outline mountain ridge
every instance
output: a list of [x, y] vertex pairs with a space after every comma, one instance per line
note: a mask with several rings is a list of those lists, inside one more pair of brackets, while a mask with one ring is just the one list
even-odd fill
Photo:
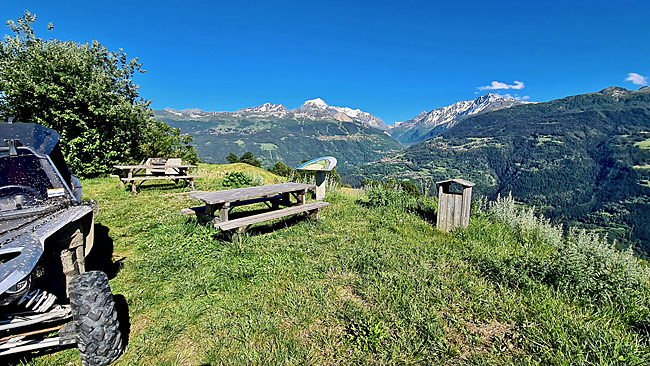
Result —
[[522, 101], [492, 93], [488, 93], [473, 100], [465, 101], [460, 101], [447, 106], [434, 109], [429, 112], [423, 111], [415, 117], [409, 120], [397, 122], [389, 127], [389, 133], [402, 144], [407, 145], [411, 145], [428, 140], [442, 134], [459, 123], [465, 118], [474, 115], [490, 111], [508, 108], [529, 102]]
[[332, 119], [343, 122], [357, 123], [365, 126], [382, 130], [386, 132], [389, 128], [382, 119], [362, 110], [345, 107], [330, 106], [322, 98], [315, 98], [304, 102], [300, 107], [290, 110], [281, 104], [265, 103], [259, 106], [240, 109], [234, 112], [216, 111], [205, 111], [194, 108], [182, 110], [178, 110], [170, 108], [165, 108], [161, 110], [154, 110], [155, 117], [170, 117], [164, 115], [166, 114], [175, 116], [180, 119], [208, 120], [212, 118], [219, 118], [223, 119], [232, 118], [298, 118], [315, 120]]

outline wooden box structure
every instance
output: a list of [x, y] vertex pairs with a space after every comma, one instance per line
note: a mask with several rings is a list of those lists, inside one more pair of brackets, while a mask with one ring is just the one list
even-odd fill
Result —
[[[459, 226], [466, 228], [469, 223], [471, 202], [472, 188], [475, 183], [462, 179], [453, 179], [436, 182], [439, 188], [438, 201], [437, 229], [448, 232]], [[451, 189], [453, 185], [459, 185], [462, 190], [461, 192], [453, 192]]]

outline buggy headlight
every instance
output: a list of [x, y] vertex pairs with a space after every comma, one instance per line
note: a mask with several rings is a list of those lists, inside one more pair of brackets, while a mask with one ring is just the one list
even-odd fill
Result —
[[5, 293], [10, 294], [14, 294], [23, 292], [27, 290], [31, 282], [30, 277], [32, 277], [28, 275], [28, 276], [18, 282], [6, 290]]

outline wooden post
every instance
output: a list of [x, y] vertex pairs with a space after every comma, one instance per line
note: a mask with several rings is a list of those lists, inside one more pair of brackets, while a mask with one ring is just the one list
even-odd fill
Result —
[[316, 200], [323, 200], [325, 197], [326, 189], [325, 184], [326, 180], [325, 178], [326, 176], [325, 171], [317, 171], [315, 172], [316, 184]]
[[228, 219], [230, 208], [230, 202], [226, 202], [221, 207], [219, 213], [219, 218], [221, 222], [225, 222], [228, 221], [229, 217]]
[[[437, 225], [437, 229], [448, 232], [459, 226], [466, 228], [469, 224], [471, 201], [471, 197], [472, 187], [476, 184], [462, 179], [454, 179], [438, 182], [437, 183], [439, 187], [438, 192], [438, 198], [439, 202], [438, 206]], [[450, 191], [451, 184], [459, 184], [463, 188], [462, 193], [455, 193]]]
[[303, 190], [299, 192], [297, 196], [298, 205], [304, 205], [306, 201], [306, 190]]

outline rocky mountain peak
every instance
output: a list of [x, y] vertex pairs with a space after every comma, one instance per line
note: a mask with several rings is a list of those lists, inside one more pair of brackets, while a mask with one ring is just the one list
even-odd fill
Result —
[[603, 89], [600, 93], [614, 98], [617, 99], [628, 94], [629, 91], [627, 89], [620, 87], [619, 87], [614, 86]]
[[319, 108], [323, 108], [324, 109], [328, 107], [327, 103], [322, 99], [320, 98], [316, 98], [314, 99], [308, 100], [304, 102], [303, 106], [310, 105], [315, 106]]
[[462, 119], [468, 116], [490, 111], [507, 108], [520, 104], [527, 103], [492, 93], [488, 93], [474, 100], [466, 101], [461, 101], [445, 107], [435, 109], [427, 113], [422, 113], [410, 120], [395, 123], [390, 129], [391, 135], [399, 141], [408, 145], [423, 141], [440, 134], [459, 123]]

